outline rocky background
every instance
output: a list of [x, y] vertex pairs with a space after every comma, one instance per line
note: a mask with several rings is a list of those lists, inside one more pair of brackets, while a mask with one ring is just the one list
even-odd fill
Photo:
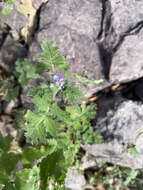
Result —
[[[143, 1], [141, 0], [48, 0], [17, 0], [15, 4], [11, 6], [12, 12], [8, 15], [3, 15], [1, 11], [6, 5], [4, 1], [0, 1], [0, 60], [1, 73], [6, 72], [9, 76], [14, 70], [15, 66], [14, 64], [17, 59], [27, 57], [31, 60], [36, 60], [36, 54], [41, 51], [40, 45], [43, 39], [47, 38], [60, 48], [60, 53], [65, 56], [68, 61], [72, 78], [75, 78], [75, 72], [79, 75], [86, 76], [90, 80], [94, 80], [94, 84], [86, 88], [82, 88], [89, 102], [95, 101], [98, 109], [98, 114], [94, 128], [100, 131], [104, 138], [104, 143], [84, 146], [83, 148], [86, 153], [81, 162], [81, 169], [86, 170], [90, 168], [94, 168], [102, 158], [106, 162], [133, 169], [143, 169]], [[67, 189], [80, 190], [86, 183], [85, 178], [81, 176], [75, 171], [70, 170], [66, 181]], [[18, 100], [8, 103], [1, 101], [0, 108], [0, 113], [8, 116], [12, 114], [12, 110], [19, 105]], [[0, 127], [3, 131], [3, 124], [9, 129], [3, 132], [5, 135], [12, 130], [8, 125], [7, 119], [1, 119]], [[21, 102], [24, 107], [30, 101], [26, 98], [25, 91], [21, 95]], [[134, 145], [138, 153], [137, 157], [127, 150]], [[103, 79], [101, 83], [97, 84], [95, 80]]]

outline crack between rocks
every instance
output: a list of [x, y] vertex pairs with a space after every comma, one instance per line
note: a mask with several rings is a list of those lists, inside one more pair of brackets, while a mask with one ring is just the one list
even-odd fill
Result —
[[110, 14], [111, 16], [110, 11], [111, 13], [110, 9], [111, 10], [110, 2], [107, 0], [101, 0], [102, 6], [102, 14], [101, 27], [100, 31], [97, 37], [98, 40], [100, 40], [104, 38], [105, 36], [106, 31], [108, 31], [110, 27], [111, 23], [111, 18]]
[[[143, 27], [143, 21], [138, 22], [134, 27], [130, 28], [121, 36], [119, 38], [115, 45], [116, 46], [110, 47], [112, 48], [108, 48], [105, 46], [106, 42], [106, 39], [110, 33], [116, 34], [115, 33], [114, 28], [112, 27], [111, 12], [111, 8], [110, 1], [108, 0], [102, 0], [102, 14], [101, 29], [99, 33], [96, 41], [99, 47], [101, 59], [102, 69], [103, 67], [103, 73], [105, 77], [106, 80], [110, 80], [109, 79], [110, 68], [112, 63], [112, 58], [113, 56], [120, 47], [122, 44], [124, 40], [127, 36], [134, 35], [138, 34]], [[104, 43], [105, 41], [105, 44]]]
[[109, 34], [111, 27], [111, 8], [110, 1], [108, 0], [101, 0], [102, 4], [102, 13], [101, 28], [96, 41], [98, 45], [100, 54], [101, 62], [103, 70], [102, 71], [106, 80], [108, 81], [109, 79], [109, 71], [111, 63], [111, 52], [106, 50], [106, 48], [104, 46], [104, 40], [105, 40], [107, 35]]
[[142, 21], [138, 23], [133, 27], [131, 28], [122, 35], [119, 40], [117, 44], [113, 49], [112, 51], [115, 53], [120, 47], [122, 44], [125, 38], [132, 35], [137, 35], [143, 27], [143, 21]]
[[49, 1], [50, 0], [45, 1], [47, 2], [42, 3], [38, 9], [37, 10], [35, 19], [34, 23], [35, 21], [35, 29], [33, 33], [33, 38], [36, 32], [37, 34], [37, 31], [39, 31], [40, 20], [40, 16], [42, 7], [46, 5]]

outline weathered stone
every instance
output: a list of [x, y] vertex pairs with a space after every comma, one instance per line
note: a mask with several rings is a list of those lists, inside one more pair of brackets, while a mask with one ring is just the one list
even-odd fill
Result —
[[[35, 55], [41, 51], [40, 46], [41, 42], [46, 38], [54, 42], [55, 45], [59, 47], [61, 54], [65, 56], [70, 66], [70, 70], [72, 77], [75, 81], [75, 72], [79, 75], [86, 75], [90, 79], [98, 80], [99, 79], [104, 79], [102, 64], [102, 62], [99, 51], [98, 46], [95, 41], [99, 33], [100, 33], [102, 16], [102, 4], [100, 0], [92, 1], [85, 1], [77, 0], [76, 2], [72, 0], [65, 1], [65, 0], [60, 1], [56, 0], [53, 0], [42, 6], [41, 10], [39, 26], [39, 30], [36, 35], [34, 40], [30, 46], [29, 56], [32, 60], [35, 59]], [[90, 96], [94, 92], [98, 86], [95, 82], [92, 87], [87, 88], [82, 90], [85, 92], [86, 96]]]
[[12, 126], [13, 119], [9, 116], [7, 115], [1, 115], [0, 118], [0, 133], [4, 136], [10, 136], [14, 138], [17, 136], [17, 130], [15, 130]]
[[38, 10], [42, 4], [48, 2], [48, 0], [32, 0], [32, 4], [35, 9]]
[[[101, 131], [105, 139], [104, 143], [100, 144], [86, 145], [85, 148], [88, 154], [90, 154], [96, 158], [101, 158], [108, 162], [114, 163], [122, 166], [127, 167], [134, 169], [136, 169], [143, 168], [143, 150], [142, 146], [143, 136], [143, 131], [142, 126], [143, 120], [142, 116], [143, 110], [143, 104], [135, 102], [129, 101], [125, 101], [114, 107], [114, 109], [108, 110], [106, 114], [103, 118], [99, 118], [97, 121], [96, 128]], [[136, 146], [136, 150], [137, 150], [139, 154], [135, 156], [134, 154], [129, 152], [129, 147], [131, 147], [135, 145]]]
[[66, 190], [83, 190], [83, 188], [86, 183], [84, 176], [80, 175], [77, 170], [69, 169], [68, 170], [68, 171], [66, 175], [67, 177], [66, 176], [65, 182]]
[[19, 106], [19, 102], [18, 99], [13, 99], [15, 100], [12, 100], [8, 102], [4, 102], [2, 106], [2, 109], [4, 114], [10, 114], [8, 115], [12, 114], [12, 111], [13, 109], [18, 107]]
[[5, 70], [10, 73], [13, 72], [15, 66], [15, 62], [18, 58], [22, 58], [26, 57], [27, 53], [27, 49], [21, 44], [17, 42], [13, 41], [13, 39], [8, 35], [1, 49], [0, 56], [0, 66]]
[[111, 19], [112, 25], [115, 31], [115, 33], [121, 36], [126, 34], [136, 26], [142, 22], [143, 22], [143, 1], [139, 0], [110, 0], [111, 8]]
[[11, 6], [11, 10], [12, 10], [10, 14], [6, 15], [2, 14], [2, 10], [7, 7], [7, 4], [5, 3], [0, 2], [0, 21], [8, 25], [12, 30], [17, 30], [15, 31], [20, 32], [22, 28], [24, 28], [27, 22], [27, 16], [18, 12], [14, 4], [12, 5]]
[[1, 22], [0, 23], [0, 47], [1, 47], [4, 41], [4, 40], [8, 33], [9, 29], [7, 25]]
[[110, 71], [110, 81], [113, 82], [126, 82], [138, 79], [142, 77], [143, 77], [143, 55], [142, 51], [143, 47], [143, 29], [141, 29], [141, 30], [138, 34], [125, 37], [124, 40], [119, 48], [113, 57], [111, 66]]
[[104, 45], [107, 49], [108, 52], [108, 47], [111, 51], [115, 48], [122, 42], [124, 36], [132, 34], [136, 32], [141, 26], [142, 28], [143, 20], [143, 11], [142, 13], [143, 5], [143, 1], [133, 0], [111, 0], [107, 1], [104, 1], [105, 7], [105, 19], [103, 30], [104, 36], [106, 36], [104, 39]]

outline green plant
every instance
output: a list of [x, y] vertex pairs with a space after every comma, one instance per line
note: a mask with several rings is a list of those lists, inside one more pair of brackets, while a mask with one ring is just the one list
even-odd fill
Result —
[[19, 91], [20, 89], [18, 85], [16, 83], [15, 78], [16, 77], [12, 76], [11, 77], [4, 80], [0, 75], [0, 83], [2, 90], [3, 99], [7, 101], [9, 101], [15, 98], [19, 95]]
[[6, 0], [7, 6], [7, 7], [2, 10], [2, 14], [5, 15], [9, 15], [10, 14], [12, 10], [11, 5], [16, 1], [14, 0]]
[[[17, 164], [13, 165], [13, 168], [9, 170], [5, 180], [1, 180], [0, 184], [8, 189], [9, 188], [19, 190], [64, 190], [64, 180], [66, 176], [66, 170], [76, 164], [76, 155], [79, 150], [81, 144], [98, 142], [99, 144], [103, 139], [99, 133], [94, 131], [91, 125], [91, 120], [95, 118], [96, 114], [94, 109], [94, 105], [78, 104], [79, 100], [83, 95], [79, 88], [76, 87], [76, 83], [72, 82], [69, 82], [70, 76], [68, 69], [68, 65], [65, 58], [59, 55], [59, 51], [57, 47], [55, 47], [51, 41], [43, 40], [41, 47], [43, 52], [38, 55], [40, 61], [34, 62], [30, 62], [26, 59], [17, 61], [16, 66], [15, 78], [17, 78], [22, 87], [26, 86], [31, 78], [40, 78], [44, 71], [48, 71], [48, 84], [42, 83], [37, 87], [32, 87], [29, 91], [27, 95], [33, 98], [34, 107], [33, 111], [28, 109], [24, 117], [25, 122], [23, 127], [28, 145], [30, 146], [24, 148], [22, 151], [12, 152], [12, 154], [15, 154], [17, 159], [15, 162], [22, 161], [23, 169], [17, 172], [15, 169]], [[59, 74], [62, 70], [63, 75]], [[10, 149], [8, 154], [11, 154]]]
[[102, 184], [105, 189], [116, 189], [117, 186], [117, 189], [123, 190], [127, 189], [127, 187], [135, 189], [142, 189], [142, 181], [140, 180], [142, 177], [142, 170], [134, 170], [127, 168], [119, 167], [121, 166], [106, 163], [102, 163], [104, 164], [100, 166], [98, 164], [98, 166], [88, 180], [89, 180], [89, 183], [93, 185]]

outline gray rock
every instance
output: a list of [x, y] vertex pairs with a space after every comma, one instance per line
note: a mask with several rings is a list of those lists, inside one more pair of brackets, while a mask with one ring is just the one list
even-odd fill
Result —
[[[84, 0], [77, 0], [76, 2], [72, 0], [65, 1], [65, 0], [60, 1], [56, 0], [51, 0], [43, 6], [42, 6], [40, 15], [39, 30], [36, 35], [34, 40], [30, 46], [29, 57], [33, 60], [35, 59], [35, 55], [41, 51], [40, 47], [41, 41], [47, 38], [52, 41], [53, 41], [55, 45], [59, 47], [61, 54], [65, 56], [70, 66], [70, 71], [72, 75], [72, 79], [76, 79], [75, 74], [76, 73], [80, 75], [86, 74], [89, 79], [99, 80], [97, 79], [104, 79], [102, 64], [102, 62], [99, 51], [98, 46], [95, 41], [100, 33], [102, 17], [102, 3], [98, 0], [94, 1]], [[86, 94], [88, 96], [92, 94], [98, 86], [95, 82], [92, 87], [85, 89], [83, 87], [83, 90]]]
[[[143, 111], [143, 104], [131, 101], [124, 101], [114, 108], [114, 109], [107, 111], [106, 116], [97, 120], [97, 123], [96, 128], [103, 134], [105, 138], [105, 142], [102, 144], [100, 144], [86, 145], [85, 148], [88, 154], [90, 154], [96, 158], [101, 158], [105, 160], [107, 162], [109, 162], [134, 169], [139, 169], [143, 168], [143, 150], [142, 146], [143, 138], [143, 129], [142, 127], [143, 119], [142, 115]], [[129, 148], [133, 146], [134, 144], [139, 154], [135, 156], [134, 154], [129, 152]]]
[[12, 111], [13, 109], [18, 107], [19, 105], [19, 101], [16, 97], [16, 99], [12, 100], [9, 102], [3, 102], [2, 109], [4, 114], [10, 114], [8, 115], [12, 114]]
[[66, 175], [67, 175], [65, 180], [65, 184], [66, 190], [83, 190], [83, 188], [86, 183], [84, 176], [80, 175], [77, 170], [72, 169], [68, 169], [68, 171]]
[[16, 42], [8, 35], [2, 46], [0, 54], [0, 66], [5, 70], [10, 73], [12, 73], [14, 69], [15, 65], [15, 61], [19, 58], [25, 58], [27, 54], [27, 49], [21, 44], [17, 42]]
[[138, 34], [125, 37], [123, 42], [120, 47], [117, 51], [113, 57], [111, 66], [110, 71], [110, 81], [113, 82], [126, 82], [138, 79], [139, 78], [143, 77], [143, 56], [142, 52], [143, 46], [143, 29], [141, 29], [141, 30]]
[[121, 36], [127, 33], [132, 30], [135, 26], [143, 21], [143, 1], [139, 0], [109, 0], [111, 5], [111, 19], [112, 25], [114, 29], [116, 34]]
[[35, 9], [38, 10], [42, 4], [46, 3], [47, 2], [49, 1], [47, 0], [32, 0], [32, 4]]
[[143, 6], [143, 1], [137, 0], [110, 0], [104, 2], [105, 10], [105, 20], [104, 24], [103, 31], [105, 38], [104, 44], [107, 49], [110, 48], [112, 52], [112, 49], [117, 48], [117, 46], [121, 44], [122, 41], [124, 36], [130, 35], [137, 32], [142, 26], [143, 20], [143, 10], [142, 12]]
[[0, 21], [8, 25], [12, 30], [17, 30], [15, 31], [20, 32], [22, 28], [24, 28], [26, 26], [28, 17], [26, 15], [22, 14], [19, 12], [17, 10], [14, 4], [12, 5], [11, 6], [11, 10], [12, 10], [10, 14], [6, 15], [2, 14], [2, 10], [7, 7], [7, 4], [3, 2], [0, 2]]
[[8, 26], [5, 24], [1, 22], [0, 23], [0, 47], [1, 47], [3, 43], [5, 38], [7, 35], [9, 31]]
[[13, 120], [10, 116], [6, 115], [1, 115], [0, 118], [0, 133], [4, 136], [10, 136], [14, 138], [16, 138], [17, 134], [17, 129], [16, 131], [13, 127], [13, 123], [12, 125]]

